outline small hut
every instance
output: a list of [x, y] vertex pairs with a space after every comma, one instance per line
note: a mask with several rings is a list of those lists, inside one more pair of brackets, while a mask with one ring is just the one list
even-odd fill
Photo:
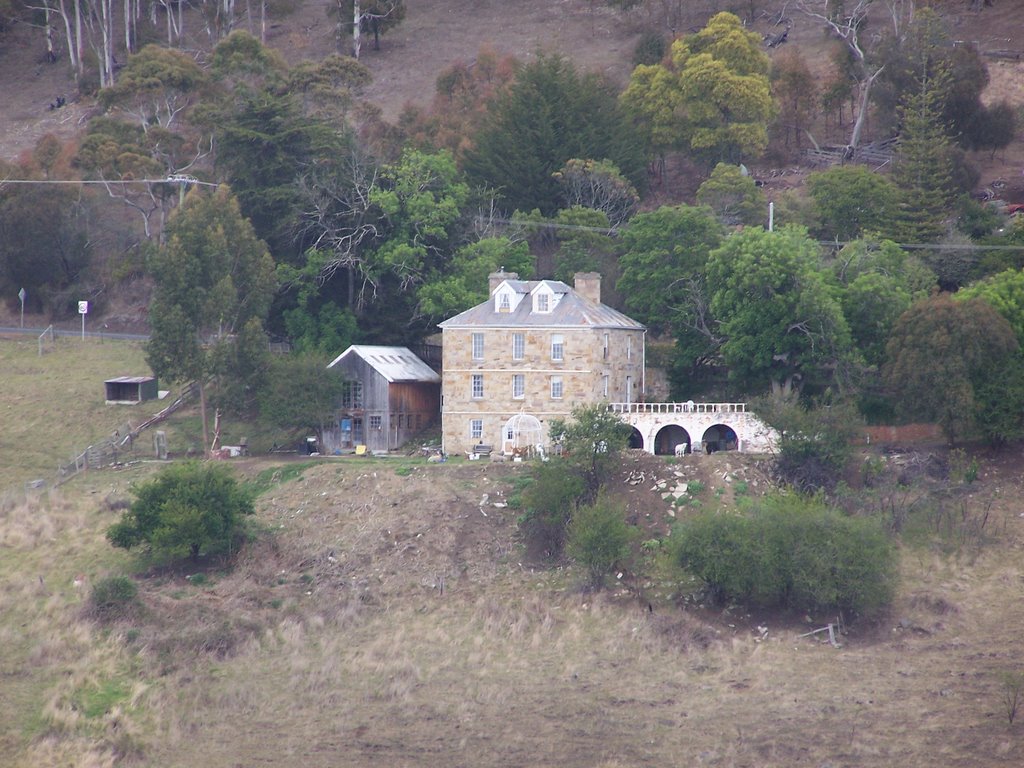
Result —
[[158, 388], [157, 381], [154, 377], [140, 376], [122, 376], [105, 381], [106, 404], [137, 404], [144, 401], [158, 398]]

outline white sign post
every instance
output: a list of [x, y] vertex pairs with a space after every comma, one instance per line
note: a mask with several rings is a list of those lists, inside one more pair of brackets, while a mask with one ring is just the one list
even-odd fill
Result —
[[78, 311], [81, 316], [81, 337], [84, 342], [85, 336], [85, 319], [89, 309], [89, 301], [78, 301]]
[[21, 304], [21, 320], [20, 327], [23, 328], [24, 326], [24, 304], [27, 293], [23, 287], [19, 291], [18, 296], [20, 300]]

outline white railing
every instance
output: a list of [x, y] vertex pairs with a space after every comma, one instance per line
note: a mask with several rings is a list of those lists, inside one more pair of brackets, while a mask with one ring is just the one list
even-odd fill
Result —
[[615, 413], [626, 414], [662, 414], [685, 413], [746, 413], [746, 403], [709, 403], [689, 401], [688, 402], [666, 403], [609, 403], [609, 410]]

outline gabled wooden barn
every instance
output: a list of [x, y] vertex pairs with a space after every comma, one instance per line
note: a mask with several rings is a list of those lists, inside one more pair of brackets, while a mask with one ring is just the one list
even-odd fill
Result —
[[328, 373], [343, 376], [348, 383], [333, 426], [325, 431], [321, 451], [331, 453], [348, 450], [364, 444], [369, 451], [385, 451], [400, 447], [414, 435], [437, 421], [440, 415], [440, 376], [406, 347], [352, 345], [328, 365]]

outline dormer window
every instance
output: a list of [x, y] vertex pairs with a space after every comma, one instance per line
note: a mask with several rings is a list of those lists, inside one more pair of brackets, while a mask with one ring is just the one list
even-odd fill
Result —
[[508, 314], [514, 312], [524, 294], [517, 291], [511, 286], [506, 283], [500, 286], [493, 295], [494, 307], [495, 312]]
[[538, 291], [534, 297], [534, 310], [539, 313], [549, 313], [551, 310], [551, 294], [547, 291]]

